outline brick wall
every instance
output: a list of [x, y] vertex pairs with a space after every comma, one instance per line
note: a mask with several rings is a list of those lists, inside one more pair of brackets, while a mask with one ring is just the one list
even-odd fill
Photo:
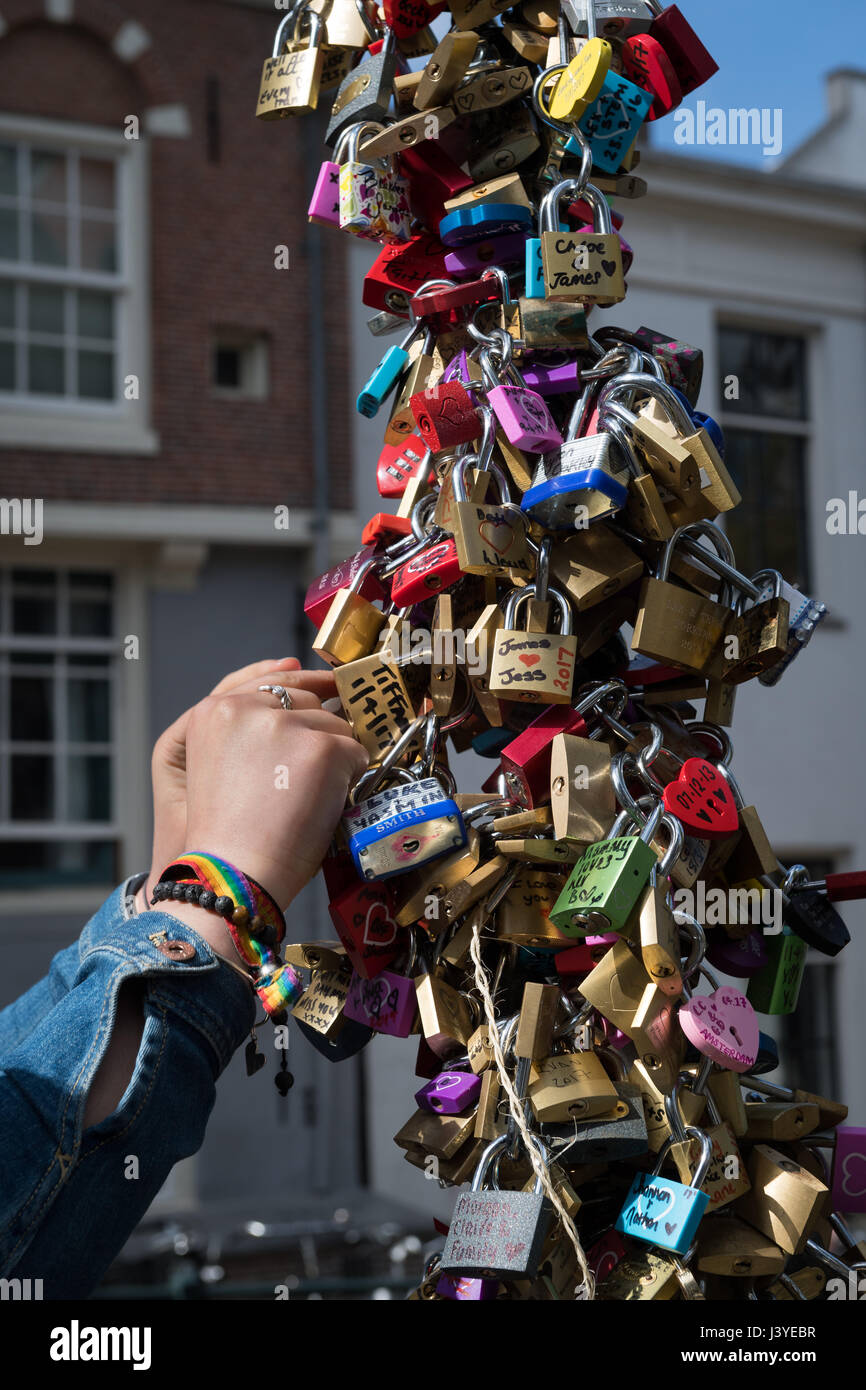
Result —
[[[48, 22], [39, 0], [3, 0], [6, 31], [0, 41], [0, 110], [121, 128], [124, 116], [158, 106], [184, 105], [192, 124], [189, 138], [154, 136], [151, 140], [151, 242], [153, 425], [162, 443], [158, 456], [114, 456], [0, 447], [0, 496], [33, 495], [35, 478], [42, 497], [93, 501], [148, 501], [310, 505], [311, 495], [309, 376], [305, 353], [308, 276], [307, 236], [324, 237], [329, 279], [320, 296], [328, 342], [329, 450], [333, 496], [346, 506], [350, 491], [348, 356], [343, 317], [347, 291], [343, 238], [305, 222], [310, 191], [303, 174], [301, 141], [312, 141], [321, 158], [320, 124], [310, 117], [264, 124], [253, 117], [263, 59], [270, 51], [278, 14], [203, 0], [135, 0], [130, 4], [75, 0], [72, 23]], [[215, 398], [210, 387], [210, 345], [214, 325], [230, 325], [263, 332], [270, 338], [271, 378], [269, 399], [248, 401]], [[113, 37], [131, 19], [147, 29], [153, 45], [132, 63], [120, 60], [110, 48]], [[218, 81], [219, 160], [209, 159], [206, 91], [209, 78]], [[291, 270], [274, 269], [274, 246], [289, 245]]]

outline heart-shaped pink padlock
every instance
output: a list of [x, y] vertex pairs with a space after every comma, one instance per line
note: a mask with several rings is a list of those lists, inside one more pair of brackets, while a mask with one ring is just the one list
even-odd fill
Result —
[[754, 1009], [744, 994], [731, 986], [721, 986], [708, 996], [695, 996], [681, 1006], [679, 1012], [680, 1025], [689, 1042], [702, 1054], [711, 1058], [724, 1068], [737, 1072], [746, 1072], [751, 1068], [757, 1057], [759, 1046], [759, 1027]]

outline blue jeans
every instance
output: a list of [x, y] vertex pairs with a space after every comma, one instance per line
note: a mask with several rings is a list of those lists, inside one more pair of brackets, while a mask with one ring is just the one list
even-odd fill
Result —
[[[0, 1014], [0, 1276], [42, 1279], [44, 1298], [80, 1298], [91, 1292], [154, 1198], [176, 1161], [199, 1150], [214, 1101], [216, 1080], [250, 1030], [255, 1016], [253, 992], [195, 931], [160, 910], [135, 915], [131, 901], [142, 875], [118, 887], [85, 926], [78, 941], [56, 954], [47, 975]], [[96, 1125], [82, 1128], [87, 1093], [109, 1043], [120, 985], [135, 978], [142, 982], [144, 1029], [133, 1074], [116, 1110]], [[196, 952], [188, 960], [168, 958], [158, 947], [167, 940], [188, 942]]]

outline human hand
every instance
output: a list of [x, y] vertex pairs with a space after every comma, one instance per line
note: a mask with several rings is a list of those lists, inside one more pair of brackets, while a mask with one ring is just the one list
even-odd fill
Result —
[[[145, 904], [162, 869], [190, 845], [187, 836], [187, 730], [195, 705], [187, 710], [165, 730], [155, 744], [152, 757], [154, 828], [151, 869], [144, 887]], [[266, 660], [254, 663], [226, 675], [211, 691], [210, 698], [224, 695], [255, 692], [260, 684], [281, 684], [293, 692], [303, 690], [316, 697], [313, 702], [306, 701], [308, 707], [317, 708], [320, 702], [333, 696], [336, 690], [332, 672], [322, 670], [302, 670], [296, 657], [279, 660]]]
[[322, 708], [317, 695], [299, 686], [293, 686], [294, 709], [283, 710], [272, 695], [239, 691], [210, 696], [192, 709], [186, 727], [186, 841], [182, 849], [198, 850], [222, 857], [259, 881], [284, 909], [319, 868], [344, 806], [349, 787], [368, 766], [368, 754], [351, 735], [344, 720]]

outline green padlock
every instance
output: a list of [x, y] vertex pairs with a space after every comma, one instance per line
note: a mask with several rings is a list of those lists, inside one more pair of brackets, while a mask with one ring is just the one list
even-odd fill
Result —
[[633, 813], [627, 809], [621, 812], [605, 839], [590, 845], [576, 864], [549, 915], [551, 922], [565, 935], [573, 937], [622, 930], [646, 887], [657, 856], [651, 845], [662, 815], [662, 804], [658, 803], [650, 813], [639, 836], [621, 834], [628, 823], [633, 823]]
[[763, 967], [749, 979], [746, 996], [756, 1012], [773, 1015], [783, 1015], [793, 1013], [796, 1009], [805, 968], [807, 944], [788, 927], [784, 925], [782, 933], [774, 937], [764, 938], [768, 959]]

